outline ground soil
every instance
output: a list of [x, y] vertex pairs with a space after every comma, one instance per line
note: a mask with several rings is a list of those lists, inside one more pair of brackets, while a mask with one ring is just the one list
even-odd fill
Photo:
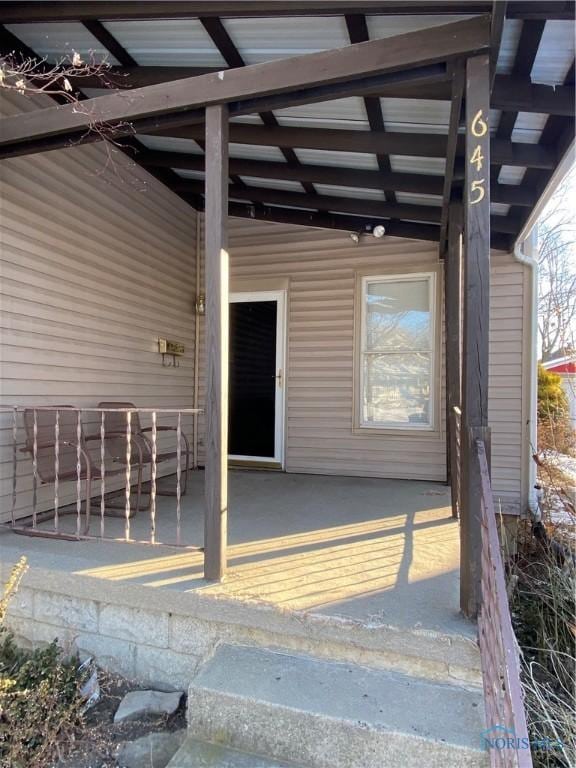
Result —
[[149, 717], [144, 719], [114, 724], [113, 718], [123, 696], [130, 691], [145, 688], [145, 686], [99, 671], [99, 681], [102, 693], [100, 701], [86, 712], [84, 727], [77, 733], [73, 742], [62, 746], [60, 759], [49, 763], [45, 768], [117, 768], [116, 756], [120, 745], [125, 742], [135, 740], [152, 732], [163, 731], [175, 731], [186, 727], [184, 696], [178, 712], [171, 716]]

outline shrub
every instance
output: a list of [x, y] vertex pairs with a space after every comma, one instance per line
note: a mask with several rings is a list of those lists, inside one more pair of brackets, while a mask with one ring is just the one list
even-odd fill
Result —
[[82, 703], [78, 688], [78, 665], [76, 657], [65, 659], [55, 641], [47, 646], [30, 651], [20, 649], [16, 646], [12, 633], [5, 627], [5, 616], [10, 599], [15, 593], [27, 567], [24, 557], [14, 569], [0, 601], [0, 768], [40, 768], [59, 752], [59, 746], [72, 735], [80, 724]]
[[[576, 637], [574, 621], [576, 614], [576, 574], [573, 564], [573, 540], [563, 534], [562, 527], [547, 525], [547, 539], [535, 540], [528, 525], [522, 532], [515, 563], [512, 568], [515, 586], [511, 602], [511, 608], [515, 632], [522, 651], [522, 667], [521, 674], [529, 733], [532, 741], [549, 739], [561, 743], [561, 748], [532, 750], [534, 768], [570, 768], [575, 765], [576, 747], [574, 696], [576, 689]], [[552, 540], [561, 545], [566, 557], [559, 558], [558, 549], [548, 544]]]
[[558, 374], [548, 371], [539, 364], [538, 369], [538, 452], [552, 450], [568, 454], [574, 454], [576, 439], [570, 420], [568, 401], [562, 385], [562, 379]]

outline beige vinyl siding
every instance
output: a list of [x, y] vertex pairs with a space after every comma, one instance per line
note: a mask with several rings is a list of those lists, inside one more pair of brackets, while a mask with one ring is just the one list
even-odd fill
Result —
[[[386, 238], [383, 242], [368, 237], [357, 247], [346, 233], [235, 219], [230, 219], [229, 247], [231, 290], [257, 290], [271, 288], [283, 281], [288, 284], [287, 325], [286, 471], [294, 472], [445, 480], [445, 399], [443, 381], [441, 385], [438, 433], [415, 432], [409, 435], [361, 433], [353, 429], [354, 376], [354, 318], [356, 271], [365, 269], [374, 274], [393, 268], [400, 272], [416, 263], [428, 268], [437, 263], [437, 247], [432, 243]], [[202, 347], [200, 373], [204, 379], [204, 351]]]
[[[100, 400], [128, 400], [143, 407], [192, 407], [193, 401], [194, 325], [196, 214], [192, 209], [124, 155], [100, 144], [1, 161], [0, 237], [1, 241], [0, 279], [1, 405], [34, 405], [67, 404], [93, 408]], [[1, 417], [0, 446], [0, 512], [4, 520], [10, 508], [12, 465], [10, 419], [6, 414]], [[187, 348], [178, 368], [163, 367], [156, 347], [159, 335], [183, 342]], [[18, 510], [29, 510], [32, 482], [30, 459], [20, 455], [18, 478]], [[2, 115], [35, 109], [38, 104], [12, 96], [2, 99]], [[64, 483], [60, 488], [61, 504], [72, 499], [75, 489], [73, 483]], [[41, 491], [40, 508], [50, 506], [51, 488]], [[190, 418], [184, 427], [191, 436]], [[172, 470], [167, 463], [162, 472]]]
[[[442, 371], [440, 433], [436, 436], [418, 432], [405, 436], [359, 434], [353, 429], [354, 331], [355, 275], [357, 270], [377, 272], [397, 267], [399, 271], [418, 264], [428, 268], [438, 262], [436, 244], [400, 239], [363, 239], [361, 245], [355, 245], [346, 233], [230, 218], [229, 238], [231, 289], [262, 290], [280, 286], [280, 280], [288, 285], [286, 448], [286, 471], [295, 472], [374, 476], [445, 481], [445, 437], [444, 344], [440, 361]], [[493, 484], [495, 496], [507, 510], [517, 509], [520, 496], [524, 498], [522, 465], [523, 361], [524, 330], [527, 326], [525, 299], [525, 268], [508, 255], [492, 253], [489, 414], [493, 433]], [[201, 327], [200, 378], [200, 404], [204, 396], [204, 333]]]
[[529, 453], [527, 432], [524, 424], [528, 394], [524, 360], [526, 336], [529, 332], [528, 277], [527, 268], [515, 260], [511, 254], [493, 253], [491, 265], [490, 370], [489, 389], [489, 420], [492, 431], [492, 481], [494, 493], [504, 512], [519, 512], [526, 502], [528, 475], [525, 465], [526, 458]]

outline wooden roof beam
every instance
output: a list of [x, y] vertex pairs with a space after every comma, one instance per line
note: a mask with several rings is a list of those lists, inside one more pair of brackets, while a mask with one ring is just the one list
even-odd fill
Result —
[[[575, 107], [574, 90], [567, 86], [552, 86], [532, 83], [529, 78], [525, 78], [497, 75], [495, 81], [491, 99], [491, 107], [497, 109], [572, 116]], [[163, 83], [223, 71], [220, 67], [168, 67], [144, 66], [130, 67], [112, 66], [110, 70], [102, 74], [76, 78], [68, 76], [71, 83], [77, 87], [92, 88], [116, 88], [124, 90]], [[414, 85], [409, 81], [388, 85], [382, 85], [378, 92], [372, 95], [381, 98], [400, 98], [451, 101], [450, 83], [446, 80], [432, 83]]]
[[[515, 60], [513, 66], [512, 74], [517, 77], [529, 78], [536, 56], [545, 25], [544, 21], [523, 22]], [[507, 140], [511, 138], [518, 115], [518, 110], [505, 108], [502, 112], [495, 134], [497, 139]], [[500, 170], [500, 166], [495, 171], [495, 177], [497, 180]]]
[[277, 205], [253, 204], [234, 201], [229, 201], [229, 216], [246, 218], [327, 229], [335, 229], [347, 232], [364, 233], [370, 234], [376, 225], [381, 224], [386, 227], [386, 235], [437, 242], [439, 229], [436, 225], [384, 219], [376, 217], [350, 215], [311, 210], [307, 211]]
[[[392, 0], [360, 0], [356, 3], [346, 0], [335, 0], [329, 4], [324, 0], [230, 0], [219, 2], [192, 2], [185, 0], [149, 0], [141, 3], [110, 0], [85, 0], [81, 2], [66, 0], [51, 2], [44, 0], [30, 0], [22, 2], [3, 2], [0, 9], [2, 23], [81, 21], [95, 19], [116, 20], [206, 17], [210, 16], [247, 18], [251, 17], [318, 16], [357, 13], [376, 15], [428, 15], [432, 12], [436, 15], [470, 14], [477, 15], [491, 11], [492, 2], [465, 2], [453, 0], [437, 0], [433, 5], [433, 12], [429, 2]], [[508, 18], [540, 20], [545, 19], [570, 20], [574, 18], [574, 0], [548, 0], [540, 2], [510, 2], [507, 13]]]
[[456, 158], [465, 84], [465, 72], [463, 63], [458, 62], [453, 65], [452, 95], [448, 139], [446, 153], [446, 168], [444, 176], [443, 197], [441, 228], [439, 243], [439, 251], [442, 256], [445, 250], [448, 232], [448, 218], [452, 193], [452, 189], [456, 166]]
[[[391, 203], [375, 200], [360, 199], [327, 195], [308, 195], [303, 193], [258, 187], [236, 187], [232, 185], [229, 189], [229, 198], [235, 199], [297, 207], [362, 215], [369, 215], [382, 218], [393, 218], [435, 223], [440, 223], [440, 207]], [[171, 187], [179, 193], [196, 195], [203, 194], [204, 182], [187, 180], [182, 179]]]
[[[269, 128], [261, 126], [238, 124], [230, 124], [230, 141], [236, 143], [278, 147], [285, 146], [331, 151], [356, 152], [371, 154], [393, 154], [440, 158], [446, 157], [448, 141], [447, 135], [394, 132], [370, 132], [366, 131], [288, 127]], [[554, 168], [557, 162], [557, 157], [553, 149], [531, 144], [516, 143], [492, 139], [492, 163], [497, 164], [506, 164], [525, 167]], [[202, 126], [186, 126], [158, 131], [157, 135], [194, 139], [202, 135]], [[457, 139], [457, 155], [462, 156], [464, 152], [463, 136]]]
[[[69, 21], [81, 21], [89, 19], [119, 20], [169, 18], [185, 18], [217, 16], [246, 17], [277, 16], [331, 16], [348, 13], [357, 13], [383, 15], [411, 14], [431, 14], [430, 4], [426, 2], [363, 0], [356, 3], [350, 0], [334, 0], [328, 4], [325, 0], [229, 0], [222, 2], [192, 2], [185, 0], [148, 0], [144, 2], [105, 0], [62, 1], [50, 2], [30, 0], [26, 2], [3, 2], [0, 10], [4, 23]], [[436, 14], [463, 14], [476, 15], [490, 12], [491, 2], [469, 2], [464, 4], [455, 0], [437, 0], [432, 11]]]
[[[236, 158], [231, 158], [229, 162], [230, 172], [235, 175], [274, 179], [281, 179], [339, 186], [343, 184], [347, 186], [370, 189], [379, 189], [420, 194], [443, 195], [443, 177], [423, 174], [397, 173], [383, 173], [378, 171], [306, 164], [295, 166], [284, 162], [266, 161]], [[148, 150], [138, 155], [139, 163], [148, 168], [161, 167], [204, 172], [205, 162], [203, 155], [177, 152], [161, 152]], [[533, 206], [535, 202], [534, 196], [521, 185], [499, 184], [493, 183], [491, 189], [492, 200], [496, 202], [527, 207]], [[462, 177], [456, 176], [454, 182], [457, 187], [462, 185]]]
[[442, 62], [463, 56], [471, 55], [489, 49], [489, 16], [481, 16], [465, 21], [338, 49], [255, 65], [125, 92], [120, 92], [85, 101], [82, 111], [73, 105], [45, 109], [2, 119], [0, 126], [0, 147], [63, 135], [80, 136], [94, 126], [105, 125], [108, 131], [120, 131], [123, 125], [148, 119], [151, 123], [163, 117], [170, 119], [188, 117], [192, 120], [199, 119], [195, 111], [203, 112], [206, 106], [219, 103], [244, 102], [246, 111], [252, 111], [250, 101], [258, 97], [282, 94], [288, 104], [292, 93], [308, 89], [355, 83], [369, 77]]
[[[346, 215], [314, 211], [305, 211], [274, 205], [256, 205], [231, 201], [229, 205], [229, 215], [235, 217], [312, 227], [339, 230], [350, 233], [363, 233], [370, 234], [376, 225], [381, 224], [385, 226], [387, 236], [438, 242], [440, 227], [435, 225], [404, 221], [378, 219], [373, 217]], [[491, 244], [493, 248], [505, 251], [510, 251], [510, 238], [507, 234], [491, 232]], [[202, 201], [199, 206], [200, 211], [202, 207]]]
[[[218, 17], [200, 18], [200, 20], [205, 29], [225, 60], [229, 66], [233, 68], [246, 66], [245, 62], [235, 46], [226, 29]], [[277, 126], [278, 122], [275, 117], [272, 111], [259, 112], [259, 116], [265, 125], [270, 126]], [[288, 163], [299, 164], [299, 159], [292, 148], [284, 147], [280, 149]], [[304, 186], [305, 191], [311, 194], [317, 193], [312, 184], [306, 183]]]
[[[289, 163], [236, 158], [231, 158], [229, 162], [230, 171], [236, 175], [275, 179], [283, 179], [301, 182], [351, 186], [355, 187], [440, 195], [442, 191], [442, 177], [419, 174], [386, 173], [379, 171], [305, 164], [293, 165]], [[191, 170], [204, 172], [204, 158], [198, 155], [176, 152], [167, 152], [147, 151], [139, 157], [144, 166], [155, 167], [171, 167], [177, 169]]]
[[[361, 14], [348, 14], [345, 18], [347, 28], [351, 44], [365, 42], [370, 39], [365, 16]], [[376, 96], [364, 96], [364, 105], [371, 131], [385, 131], [385, 127], [380, 99]], [[389, 157], [385, 154], [380, 153], [376, 155], [378, 166], [381, 172], [387, 173], [391, 173], [391, 166]], [[390, 198], [391, 202], [396, 202], [396, 197], [393, 191], [384, 191], [385, 199]]]
[[[347, 198], [327, 195], [310, 195], [294, 192], [258, 187], [238, 187], [231, 185], [228, 191], [230, 199], [256, 203], [355, 215], [386, 220], [393, 219], [420, 223], [441, 224], [441, 207], [392, 203], [370, 199]], [[195, 198], [204, 193], [204, 181], [181, 180], [172, 186], [173, 190], [185, 198], [189, 195]], [[516, 231], [517, 223], [505, 216], [492, 216], [491, 225], [494, 231], [508, 234]]]

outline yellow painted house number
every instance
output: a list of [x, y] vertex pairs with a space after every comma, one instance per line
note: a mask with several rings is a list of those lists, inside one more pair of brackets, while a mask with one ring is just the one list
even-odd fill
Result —
[[[488, 128], [486, 121], [483, 118], [483, 111], [481, 108], [476, 114], [473, 119], [470, 126], [470, 131], [474, 137], [480, 138], [486, 135]], [[485, 197], [485, 179], [478, 179], [472, 180], [470, 188], [470, 205], [479, 203]], [[480, 143], [474, 149], [469, 160], [470, 164], [475, 165], [476, 169], [478, 173], [482, 170], [484, 158]]]

